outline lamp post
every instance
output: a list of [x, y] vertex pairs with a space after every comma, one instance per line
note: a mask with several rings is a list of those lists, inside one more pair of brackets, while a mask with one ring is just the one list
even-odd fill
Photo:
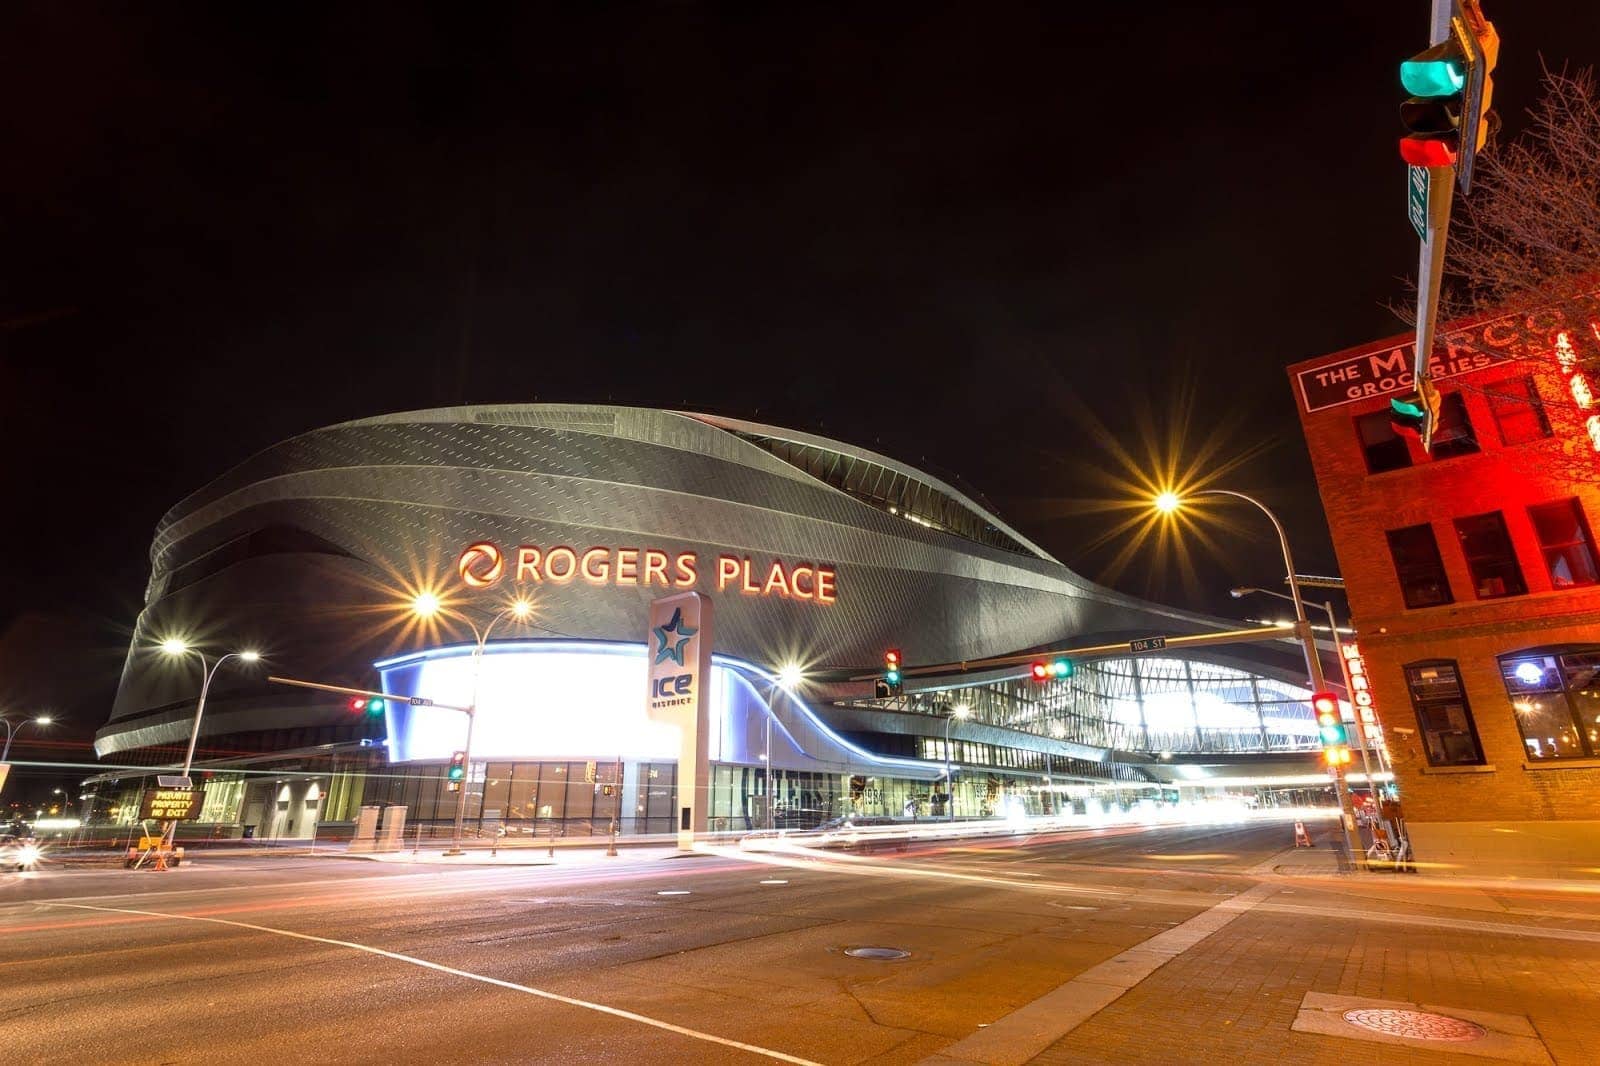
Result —
[[[1347, 693], [1353, 704], [1354, 690], [1349, 665], [1340, 636], [1334, 611], [1331, 601], [1325, 601], [1323, 607], [1328, 616], [1331, 637], [1341, 668]], [[1368, 749], [1371, 745], [1371, 740], [1363, 722], [1357, 714], [1355, 723], [1362, 742], [1360, 746], [1367, 782], [1375, 800], [1377, 799], [1377, 785], [1374, 778]], [[1272, 590], [1256, 587], [1239, 587], [1229, 591], [1235, 599], [1251, 593], [1260, 593], [1288, 601], [1291, 597]], [[1380, 771], [1387, 770], [1381, 745], [1377, 750]]]
[[9, 751], [14, 734], [23, 727], [30, 724], [44, 726], [51, 724], [53, 720], [50, 715], [40, 715], [14, 723], [10, 718], [0, 716], [0, 723], [4, 723], [6, 730], [6, 738], [3, 749], [0, 753], [0, 763], [6, 762], [9, 757]]
[[443, 615], [451, 616], [465, 623], [472, 630], [475, 642], [473, 656], [471, 694], [467, 709], [467, 731], [463, 750], [466, 773], [457, 796], [451, 847], [443, 855], [452, 857], [463, 855], [462, 842], [466, 798], [472, 777], [471, 750], [474, 728], [478, 707], [482, 660], [485, 648], [495, 625], [508, 616], [525, 623], [532, 614], [532, 601], [520, 598], [495, 614], [481, 627], [463, 611], [446, 607], [434, 593], [424, 592], [412, 599], [411, 610], [416, 616], [424, 620]]
[[[260, 660], [260, 654], [255, 649], [224, 653], [208, 665], [205, 654], [179, 638], [169, 638], [161, 643], [159, 647], [162, 653], [171, 657], [177, 657], [192, 654], [199, 658], [202, 674], [202, 683], [181, 776], [187, 777], [190, 772], [210, 685], [223, 663], [231, 659], [247, 663], [254, 663]], [[175, 840], [176, 820], [172, 820], [168, 824], [164, 837], [166, 846], [170, 847]]]
[[[1260, 510], [1271, 523], [1278, 538], [1295, 614], [1295, 630], [1300, 639], [1313, 694], [1325, 690], [1325, 681], [1311, 628], [1296, 578], [1296, 571], [1286, 533], [1275, 513], [1254, 497], [1231, 490], [1207, 489], [1190, 493], [1191, 497], [1220, 496], [1245, 502]], [[1334, 776], [1342, 832], [1353, 863], [1355, 855], [1347, 814], [1346, 791], [1342, 772], [1336, 765]], [[1182, 505], [1185, 498], [1173, 491], [1163, 491], [1153, 501], [1155, 509], [1165, 514], [1174, 514]]]
[[945, 748], [947, 803], [947, 821], [954, 821], [954, 785], [952, 773], [951, 744], [950, 730], [951, 724], [956, 719], [965, 720], [970, 717], [971, 707], [963, 702], [953, 707], [945, 722]]

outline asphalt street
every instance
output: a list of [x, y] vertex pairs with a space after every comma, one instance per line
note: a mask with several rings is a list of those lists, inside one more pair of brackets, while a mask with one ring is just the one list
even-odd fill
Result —
[[[1483, 936], [1528, 936], [1600, 984], [1600, 915], [1590, 902], [1542, 892], [1465, 893], [1388, 882], [1355, 890], [1347, 877], [1281, 878], [1266, 872], [1289, 841], [1284, 823], [1139, 829], [1124, 827], [853, 854], [755, 854], [731, 850], [677, 859], [649, 853], [564, 858], [552, 866], [486, 869], [393, 865], [330, 857], [200, 857], [171, 873], [71, 866], [0, 878], [0, 1025], [10, 1062], [65, 1062], [917, 1062], [960, 1047], [991, 1025], [1002, 1040], [1017, 1011], [1100, 965], [1235, 900], [1248, 900], [1254, 950], [1269, 953], [1312, 920], [1353, 935], [1357, 926], [1382, 926], [1390, 944], [1452, 923]], [[848, 948], [883, 947], [909, 953], [894, 960], [851, 957]], [[1206, 1033], [1185, 1044], [1200, 1055]]]

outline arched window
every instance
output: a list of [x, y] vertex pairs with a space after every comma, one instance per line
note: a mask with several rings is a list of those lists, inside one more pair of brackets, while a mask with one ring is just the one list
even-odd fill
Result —
[[1499, 663], [1516, 722], [1524, 742], [1527, 760], [1534, 761], [1600, 756], [1600, 647], [1562, 648], [1528, 650], [1500, 657]]
[[1431, 660], [1404, 665], [1408, 689], [1423, 740], [1426, 757], [1432, 766], [1480, 765], [1485, 762], [1469, 704], [1461, 682], [1456, 662], [1452, 660]]

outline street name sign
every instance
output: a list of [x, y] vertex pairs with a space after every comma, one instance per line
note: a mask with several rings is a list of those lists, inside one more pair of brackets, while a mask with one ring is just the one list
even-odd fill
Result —
[[157, 775], [157, 785], [164, 789], [192, 789], [192, 781], [190, 777], [185, 775]]
[[1407, 215], [1420, 240], [1427, 240], [1428, 200], [1429, 176], [1426, 167], [1409, 166], [1407, 177]]
[[1166, 638], [1163, 636], [1138, 639], [1130, 642], [1129, 647], [1131, 651], [1136, 653], [1160, 650], [1166, 648]]

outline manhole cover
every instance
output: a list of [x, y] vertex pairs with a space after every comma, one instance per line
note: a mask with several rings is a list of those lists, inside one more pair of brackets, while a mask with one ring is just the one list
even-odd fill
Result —
[[1343, 1019], [1353, 1025], [1387, 1035], [1416, 1039], [1447, 1042], [1468, 1042], [1480, 1039], [1486, 1035], [1486, 1030], [1477, 1024], [1444, 1015], [1401, 1009], [1356, 1009], [1344, 1012]]
[[909, 957], [910, 953], [904, 950], [888, 947], [866, 946], [868, 947], [856, 947], [845, 949], [844, 954], [851, 957], [878, 960], [897, 960]]

